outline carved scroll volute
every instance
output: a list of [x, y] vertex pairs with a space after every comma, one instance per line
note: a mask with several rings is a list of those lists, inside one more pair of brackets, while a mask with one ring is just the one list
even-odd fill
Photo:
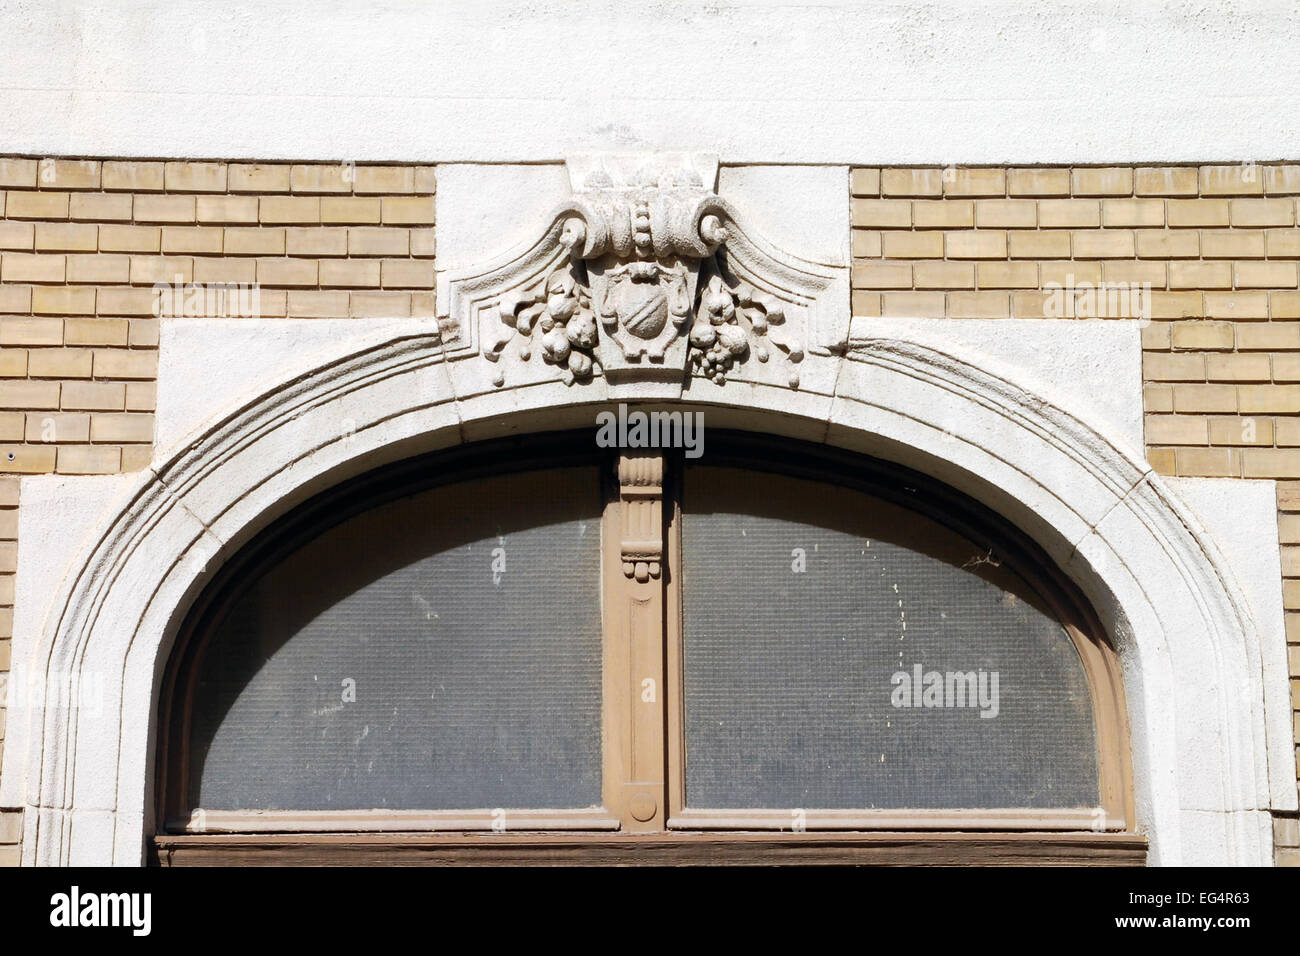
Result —
[[663, 554], [662, 508], [664, 460], [661, 454], [642, 455], [623, 453], [618, 460], [618, 471], [621, 519], [620, 547], [623, 570], [626, 576], [643, 583], [650, 579], [660, 577]]

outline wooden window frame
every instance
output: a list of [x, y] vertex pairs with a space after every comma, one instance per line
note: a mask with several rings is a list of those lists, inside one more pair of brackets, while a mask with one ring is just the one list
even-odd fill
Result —
[[[682, 458], [669, 452], [608, 454], [594, 447], [590, 431], [542, 434], [465, 446], [399, 461], [325, 490], [272, 524], [221, 568], [190, 609], [169, 657], [160, 694], [156, 821], [149, 859], [161, 864], [452, 862], [610, 862], [1113, 863], [1131, 865], [1145, 863], [1146, 839], [1132, 831], [1134, 815], [1126, 713], [1117, 659], [1094, 612], [1051, 560], [1010, 524], [949, 487], [903, 467], [838, 450], [766, 436], [710, 430], [708, 465], [730, 465], [856, 487], [923, 513], [975, 541], [993, 541], [1028, 582], [1049, 601], [1080, 651], [1093, 700], [1103, 826], [1091, 810], [805, 810], [804, 832], [791, 832], [790, 809], [703, 810], [686, 807], [681, 586]], [[350, 811], [187, 811], [189, 708], [202, 652], [241, 581], [254, 579], [327, 527], [383, 503], [428, 488], [507, 472], [602, 463], [604, 503], [601, 540], [603, 649], [601, 808], [510, 810], [505, 832], [490, 810]], [[645, 679], [654, 681], [654, 694], [645, 696]]]

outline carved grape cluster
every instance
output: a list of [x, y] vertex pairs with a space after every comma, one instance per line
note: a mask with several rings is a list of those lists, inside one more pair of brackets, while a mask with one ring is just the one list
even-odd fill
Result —
[[589, 292], [577, 279], [568, 265], [555, 270], [539, 288], [515, 301], [503, 299], [499, 306], [502, 321], [511, 326], [526, 340], [519, 355], [526, 362], [531, 356], [530, 343], [535, 329], [539, 333], [541, 353], [544, 363], [561, 366], [565, 384], [591, 379], [596, 364], [592, 353], [598, 341], [596, 320], [591, 310]]

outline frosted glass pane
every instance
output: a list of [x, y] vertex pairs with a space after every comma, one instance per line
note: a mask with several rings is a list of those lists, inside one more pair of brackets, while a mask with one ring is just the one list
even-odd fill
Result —
[[590, 807], [601, 803], [601, 637], [599, 607], [600, 482], [593, 467], [559, 469], [483, 479], [419, 493], [369, 510], [320, 535], [258, 579], [221, 624], [201, 662], [192, 729], [191, 802], [208, 809], [429, 809]]
[[[919, 514], [857, 491], [790, 478], [701, 465], [686, 471], [683, 526], [684, 635], [687, 805], [696, 808], [969, 808], [1095, 806], [1098, 802], [1096, 741], [1089, 692], [1081, 660], [1068, 635], [1035, 593], [994, 555]], [[920, 668], [920, 695], [903, 696]]]

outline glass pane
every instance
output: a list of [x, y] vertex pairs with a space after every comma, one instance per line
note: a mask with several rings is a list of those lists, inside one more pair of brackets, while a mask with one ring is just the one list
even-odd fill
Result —
[[601, 641], [599, 585], [600, 499], [598, 473], [594, 467], [530, 472], [434, 489], [376, 507], [328, 530], [264, 574], [234, 605], [204, 652], [194, 700], [190, 778], [191, 803], [209, 809], [401, 809], [582, 808], [601, 803]]
[[714, 467], [687, 469], [683, 524], [684, 641], [687, 805], [693, 808], [929, 808], [1094, 807], [1098, 802], [1098, 765], [1091, 702], [1083, 665], [1068, 634], [1035, 592], [996, 556], [920, 514], [854, 490], [793, 478]]

